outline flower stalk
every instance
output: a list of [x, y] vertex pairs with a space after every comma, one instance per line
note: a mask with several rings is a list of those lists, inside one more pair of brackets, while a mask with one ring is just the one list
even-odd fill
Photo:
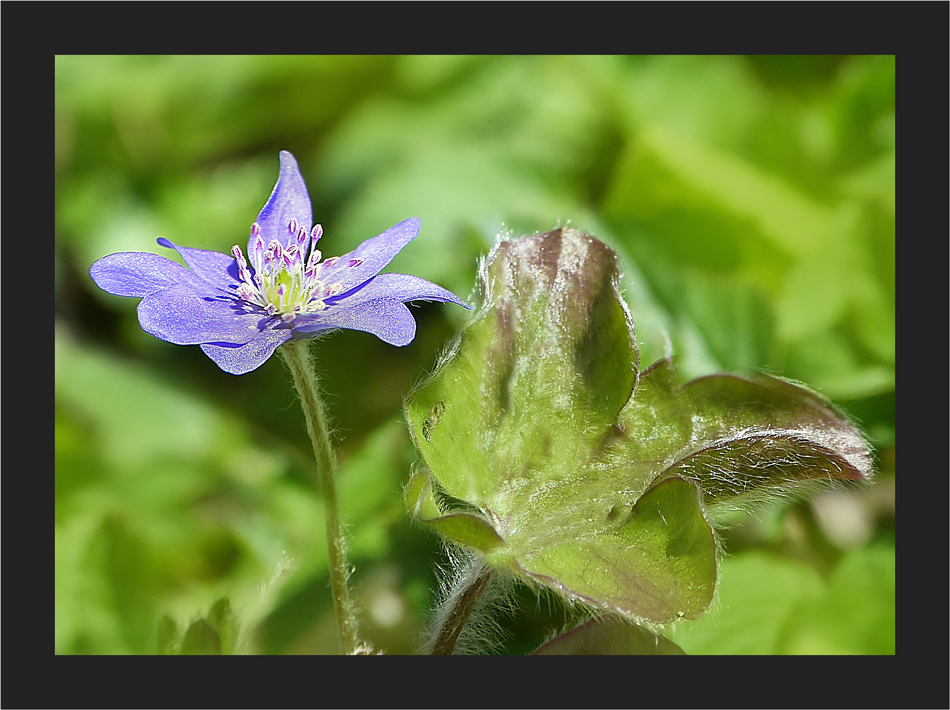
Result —
[[474, 611], [478, 607], [492, 577], [492, 569], [480, 560], [475, 560], [463, 571], [453, 588], [449, 592], [445, 601], [435, 618], [430, 641], [429, 655], [453, 655], [462, 632]]
[[355, 611], [349, 594], [348, 581], [349, 570], [346, 560], [345, 542], [340, 521], [336, 481], [338, 468], [336, 455], [330, 440], [324, 409], [320, 399], [317, 380], [312, 368], [307, 341], [289, 341], [280, 347], [280, 352], [290, 368], [306, 419], [308, 433], [311, 440], [316, 461], [319, 486], [324, 500], [330, 583], [343, 651], [347, 655], [353, 655], [360, 647], [357, 636]]

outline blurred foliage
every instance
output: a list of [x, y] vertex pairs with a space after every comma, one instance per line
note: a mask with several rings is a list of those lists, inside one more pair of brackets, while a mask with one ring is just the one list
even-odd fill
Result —
[[[104, 294], [87, 277], [92, 261], [114, 251], [159, 251], [155, 237], [221, 252], [241, 243], [276, 180], [279, 149], [295, 153], [309, 188], [328, 254], [340, 254], [407, 217], [420, 216], [423, 231], [390, 268], [422, 276], [466, 296], [473, 288], [476, 263], [499, 234], [531, 234], [569, 223], [617, 249], [644, 366], [672, 351], [683, 379], [719, 371], [765, 371], [802, 381], [828, 396], [863, 427], [878, 453], [877, 481], [871, 488], [773, 505], [754, 518], [740, 514], [723, 536], [727, 557], [714, 611], [670, 636], [688, 653], [894, 653], [895, 65], [893, 56], [806, 57], [432, 56], [61, 56], [56, 59], [55, 137], [56, 451], [55, 649], [57, 653], [157, 653], [220, 648], [240, 653], [329, 653], [337, 648], [325, 568], [322, 507], [313, 486], [310, 447], [288, 373], [277, 358], [239, 379], [223, 373], [195, 347], [171, 346], [140, 331], [133, 301]], [[415, 457], [399, 412], [402, 396], [427, 372], [465, 314], [430, 303], [417, 308], [418, 336], [408, 348], [394, 349], [366, 334], [346, 330], [314, 345], [345, 463], [341, 495], [367, 637], [388, 653], [412, 653], [432, 600], [440, 552], [434, 538], [409, 524], [399, 496]], [[509, 650], [526, 650], [519, 631], [560, 617], [528, 603], [511, 620]]]

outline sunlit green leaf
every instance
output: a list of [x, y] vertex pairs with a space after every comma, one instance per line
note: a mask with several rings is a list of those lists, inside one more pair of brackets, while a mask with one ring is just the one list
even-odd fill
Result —
[[95, 423], [107, 462], [127, 471], [155, 459], [170, 455], [198, 458], [212, 456], [240, 439], [240, 427], [234, 417], [183, 391], [173, 391], [151, 372], [130, 362], [80, 347], [63, 328], [56, 330], [55, 381], [57, 397], [88, 415]]
[[652, 126], [640, 134], [624, 155], [619, 174], [605, 205], [607, 214], [666, 224], [665, 233], [671, 234], [687, 220], [707, 219], [708, 225], [696, 224], [706, 238], [700, 240], [687, 233], [678, 234], [720, 263], [735, 265], [751, 245], [748, 238], [752, 236], [790, 256], [804, 256], [815, 250], [828, 235], [832, 216], [827, 208], [795, 190], [791, 185], [732, 154], [715, 150], [661, 126]]
[[867, 548], [853, 551], [841, 560], [833, 572], [824, 598], [805, 605], [794, 615], [784, 636], [781, 649], [783, 653], [804, 654], [894, 654], [896, 649], [895, 566], [895, 551], [891, 545], [875, 544]]
[[706, 616], [694, 622], [683, 622], [672, 627], [672, 639], [690, 654], [797, 654], [818, 655], [859, 654], [893, 654], [895, 650], [895, 561], [893, 545], [882, 543], [848, 553], [835, 567], [827, 584], [809, 565], [757, 551], [728, 556], [722, 561], [722, 576], [715, 604]]
[[762, 553], [756, 552], [724, 557], [722, 564], [721, 580], [717, 592], [717, 601], [708, 614], [695, 622], [683, 622], [674, 626], [671, 638], [690, 655], [717, 654], [741, 655], [774, 654], [779, 652], [782, 634], [790, 617], [801, 603], [821, 598], [825, 586], [814, 569], [802, 563], [784, 560]]

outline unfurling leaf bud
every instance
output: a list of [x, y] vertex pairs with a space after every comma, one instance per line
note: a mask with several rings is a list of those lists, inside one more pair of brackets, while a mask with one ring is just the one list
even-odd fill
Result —
[[406, 489], [409, 512], [449, 538], [481, 553], [490, 566], [505, 568], [575, 599], [632, 619], [659, 623], [702, 615], [712, 600], [717, 574], [716, 543], [706, 510], [817, 481], [867, 478], [870, 460], [866, 445], [854, 427], [817, 394], [773, 377], [712, 376], [677, 386], [670, 360], [659, 361], [641, 374], [632, 321], [620, 294], [616, 255], [605, 244], [572, 228], [498, 243], [479, 269], [480, 308], [432, 374], [407, 400], [405, 415], [428, 472], [419, 472]]

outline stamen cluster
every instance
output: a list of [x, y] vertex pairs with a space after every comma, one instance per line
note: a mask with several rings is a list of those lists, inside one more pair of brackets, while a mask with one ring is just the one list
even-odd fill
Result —
[[[325, 283], [328, 272], [338, 261], [340, 257], [331, 257], [321, 262], [322, 254], [315, 246], [322, 235], [322, 227], [318, 224], [308, 233], [306, 229], [298, 226], [296, 219], [291, 219], [288, 229], [293, 238], [286, 247], [274, 238], [265, 248], [259, 224], [255, 222], [251, 228], [252, 242], [249, 246], [252, 272], [239, 245], [233, 246], [231, 252], [237, 263], [241, 283], [237, 290], [238, 295], [245, 301], [262, 309], [270, 316], [278, 315], [284, 323], [291, 323], [298, 314], [312, 314], [328, 309], [326, 300], [342, 292], [342, 285]], [[363, 260], [351, 259], [349, 266], [358, 266]]]

